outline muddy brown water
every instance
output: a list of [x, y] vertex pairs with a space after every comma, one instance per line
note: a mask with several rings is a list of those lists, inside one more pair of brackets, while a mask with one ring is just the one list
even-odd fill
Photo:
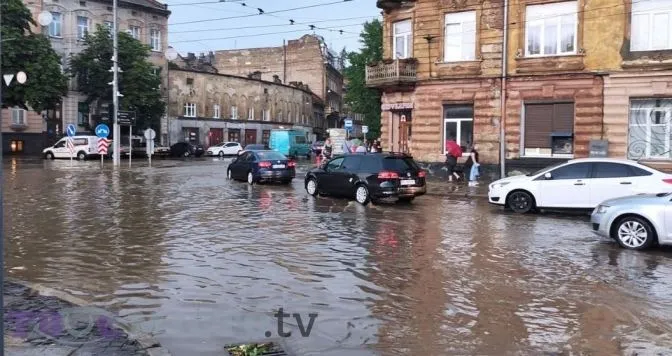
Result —
[[264, 339], [267, 331], [277, 338], [276, 309], [301, 315], [305, 329], [310, 313], [318, 313], [309, 337], [302, 337], [293, 317], [284, 328], [293, 334], [283, 342], [299, 355], [425, 355], [474, 354], [492, 355], [557, 353], [618, 354], [670, 354], [672, 349], [672, 249], [661, 248], [645, 252], [626, 251], [591, 234], [587, 216], [549, 214], [517, 216], [491, 207], [484, 201], [432, 196], [421, 197], [409, 205], [360, 206], [344, 200], [308, 197], [299, 178], [290, 187], [225, 181], [226, 160], [204, 159], [193, 161], [156, 161], [151, 168], [138, 161], [115, 172], [108, 164], [102, 171], [98, 162], [8, 160], [4, 161], [5, 250], [7, 275], [63, 290], [114, 312], [137, 329], [152, 334], [176, 355], [218, 355], [226, 344]]

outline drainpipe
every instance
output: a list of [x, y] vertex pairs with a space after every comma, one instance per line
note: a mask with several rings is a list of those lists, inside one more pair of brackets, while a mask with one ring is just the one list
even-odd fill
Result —
[[506, 178], [506, 169], [505, 165], [506, 157], [506, 135], [505, 131], [506, 109], [506, 90], [507, 68], [508, 46], [508, 0], [504, 0], [503, 38], [502, 59], [501, 93], [500, 94], [501, 106], [500, 110], [501, 114], [500, 125], [500, 178]]
[[283, 38], [283, 84], [285, 84], [287, 83], [286, 79], [287, 65], [287, 49], [286, 42]]

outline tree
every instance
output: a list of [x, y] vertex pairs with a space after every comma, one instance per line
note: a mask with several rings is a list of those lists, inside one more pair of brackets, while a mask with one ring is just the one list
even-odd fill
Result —
[[382, 24], [378, 19], [365, 23], [360, 38], [360, 42], [362, 46], [359, 52], [352, 52], [347, 55], [349, 65], [344, 72], [345, 77], [348, 81], [348, 89], [345, 98], [346, 103], [350, 106], [353, 111], [364, 115], [364, 123], [370, 128], [366, 138], [376, 138], [380, 137], [381, 122], [381, 95], [378, 90], [367, 88], [365, 74], [366, 66], [371, 63], [377, 62], [382, 60], [383, 48], [383, 33]]
[[[141, 129], [150, 128], [159, 129], [160, 117], [165, 113], [165, 105], [162, 100], [160, 88], [161, 81], [160, 74], [155, 72], [155, 68], [148, 60], [150, 53], [150, 48], [144, 45], [129, 34], [120, 31], [118, 35], [118, 65], [121, 70], [119, 74], [119, 92], [124, 96], [119, 98], [119, 110], [136, 111], [136, 128]], [[87, 35], [84, 41], [85, 49], [70, 59], [71, 74], [76, 78], [79, 90], [87, 95], [87, 104], [93, 104], [95, 114], [101, 114], [103, 105], [109, 104], [111, 114], [112, 90], [113, 73], [109, 70], [112, 68], [113, 42], [110, 30], [99, 25], [94, 34]]]
[[15, 74], [20, 71], [26, 72], [27, 80], [24, 84], [14, 83], [8, 87], [4, 88], [2, 93], [3, 107], [11, 107], [16, 106], [26, 109], [31, 109], [36, 112], [54, 108], [68, 92], [68, 78], [63, 72], [58, 54], [53, 50], [49, 41], [44, 35], [32, 32], [31, 25], [36, 26], [29, 10], [21, 0], [2, 0], [2, 74]]

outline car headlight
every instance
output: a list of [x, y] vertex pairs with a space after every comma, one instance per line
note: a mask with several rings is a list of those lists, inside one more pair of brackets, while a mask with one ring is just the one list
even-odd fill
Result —
[[601, 214], [602, 214], [606, 213], [609, 207], [610, 206], [604, 205], [598, 205], [598, 206], [595, 210], [596, 213]]
[[492, 186], [494, 188], [500, 188], [505, 186], [511, 183], [509, 182], [502, 182], [500, 183], [493, 183]]

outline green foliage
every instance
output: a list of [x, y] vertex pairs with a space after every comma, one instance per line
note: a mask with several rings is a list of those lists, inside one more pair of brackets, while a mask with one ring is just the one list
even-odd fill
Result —
[[366, 138], [377, 138], [380, 136], [381, 120], [381, 95], [378, 90], [367, 88], [365, 74], [366, 66], [371, 63], [381, 61], [383, 52], [383, 34], [382, 23], [378, 20], [364, 23], [364, 28], [360, 36], [360, 43], [362, 43], [362, 47], [359, 52], [352, 52], [348, 54], [349, 65], [344, 72], [345, 77], [349, 82], [345, 100], [354, 112], [360, 113], [364, 115], [364, 124], [370, 128]]
[[26, 72], [27, 80], [25, 84], [20, 84], [14, 80], [9, 87], [3, 86], [3, 107], [10, 107], [17, 106], [25, 109], [29, 108], [37, 112], [53, 108], [61, 101], [63, 96], [67, 94], [68, 84], [68, 77], [62, 72], [59, 56], [52, 48], [48, 39], [41, 34], [31, 32], [31, 25], [35, 25], [30, 12], [21, 0], [3, 0], [1, 4], [2, 8], [2, 74], [15, 74], [20, 71]]
[[[153, 128], [158, 131], [160, 124], [160, 119], [165, 111], [165, 105], [162, 99], [159, 87], [161, 83], [160, 74], [155, 74], [154, 70], [155, 66], [149, 62], [150, 48], [144, 45], [127, 33], [122, 32], [118, 33], [118, 64], [121, 71], [119, 75], [119, 92], [124, 96], [119, 98], [119, 110], [135, 111], [137, 119], [136, 129]], [[72, 75], [76, 78], [79, 90], [87, 95], [87, 102], [96, 104], [98, 113], [102, 105], [112, 103], [112, 89], [113, 73], [109, 70], [112, 68], [113, 42], [110, 30], [99, 25], [95, 33], [87, 35], [85, 39], [85, 50], [71, 58], [70, 65]]]

